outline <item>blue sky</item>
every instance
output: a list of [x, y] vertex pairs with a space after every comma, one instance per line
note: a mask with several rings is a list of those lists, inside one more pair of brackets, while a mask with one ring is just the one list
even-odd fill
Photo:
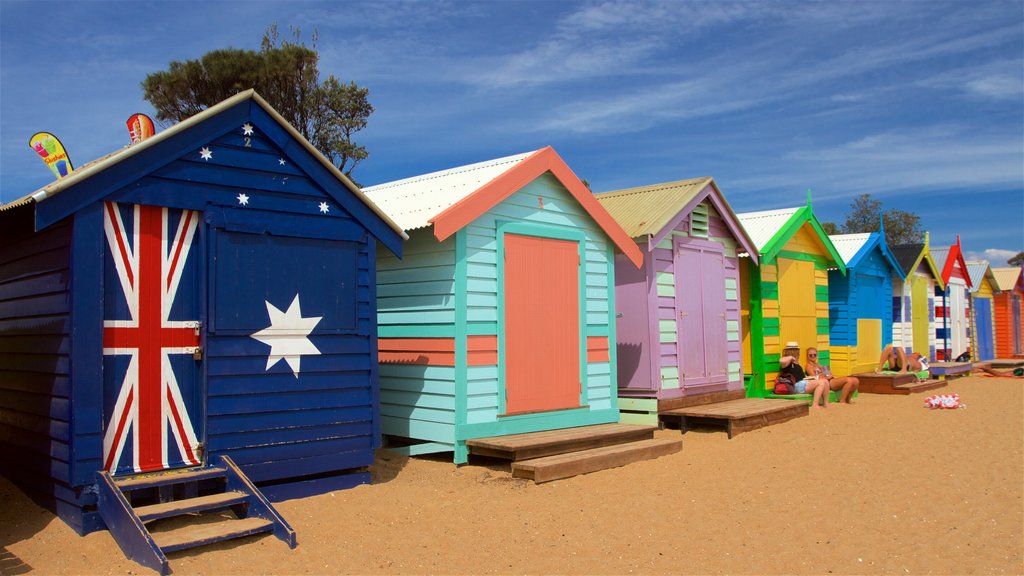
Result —
[[1020, 2], [558, 2], [455, 2], [324, 3], [314, 2], [49, 2], [0, 0], [0, 201], [9, 201], [49, 183], [52, 174], [26, 145], [31, 134], [45, 129], [59, 136], [77, 166], [127, 144], [126, 118], [137, 111], [153, 114], [139, 87], [146, 74], [223, 47], [256, 49], [268, 23], [319, 31], [320, 71], [368, 87], [376, 112], [357, 138], [372, 154], [353, 174], [365, 186], [551, 145], [597, 191], [713, 175], [736, 212], [802, 205], [810, 187], [819, 220], [842, 222], [854, 194], [870, 193], [887, 207], [917, 212], [934, 245], [949, 245], [958, 233], [969, 256], [984, 257], [997, 266], [1024, 247], [1024, 5]]

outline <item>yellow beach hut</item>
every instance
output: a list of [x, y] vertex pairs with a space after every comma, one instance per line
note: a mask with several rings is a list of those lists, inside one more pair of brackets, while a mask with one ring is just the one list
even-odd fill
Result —
[[822, 364], [829, 364], [830, 357], [828, 282], [828, 271], [833, 268], [845, 274], [845, 264], [814, 214], [809, 197], [807, 204], [799, 207], [736, 214], [760, 253], [760, 267], [750, 258], [740, 258], [741, 317], [743, 340], [743, 365], [746, 371], [747, 396], [768, 397], [779, 368], [779, 357], [786, 342], [797, 341], [802, 349], [817, 346]]

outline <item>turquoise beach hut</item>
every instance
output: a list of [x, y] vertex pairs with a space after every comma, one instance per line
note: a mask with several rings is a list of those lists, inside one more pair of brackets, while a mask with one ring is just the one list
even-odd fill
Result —
[[402, 261], [379, 253], [377, 283], [382, 433], [413, 440], [409, 454], [453, 451], [455, 463], [467, 462], [469, 439], [618, 422], [615, 334], [614, 251], [622, 251], [637, 268], [644, 262], [641, 251], [551, 147], [535, 151], [432, 173], [366, 188], [364, 192], [410, 234]]

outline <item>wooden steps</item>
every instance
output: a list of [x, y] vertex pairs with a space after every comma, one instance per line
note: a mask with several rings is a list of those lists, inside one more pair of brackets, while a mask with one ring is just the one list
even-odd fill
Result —
[[[260, 492], [228, 457], [220, 456], [216, 466], [163, 472], [116, 479], [106, 472], [97, 473], [97, 509], [114, 539], [127, 557], [164, 575], [170, 572], [167, 553], [257, 534], [270, 532], [293, 548], [296, 544], [295, 533]], [[232, 514], [211, 514], [229, 509]]]
[[894, 390], [903, 391], [902, 393], [907, 394], [918, 393], [945, 387], [948, 383], [944, 380], [930, 379], [925, 381], [903, 384], [893, 386]]
[[218, 493], [181, 500], [160, 503], [135, 508], [135, 512], [144, 523], [158, 519], [193, 513], [216, 510], [247, 503], [248, 495], [240, 492], [230, 492]]
[[154, 534], [154, 540], [159, 548], [165, 553], [201, 546], [229, 539], [233, 539], [260, 533], [272, 531], [272, 522], [261, 518], [243, 518], [235, 521], [214, 523], [198, 526], [189, 526], [161, 532]]
[[691, 427], [697, 424], [725, 425], [729, 438], [741, 433], [780, 423], [809, 414], [809, 404], [805, 401], [761, 398], [745, 398], [696, 406], [692, 406], [664, 411], [659, 414], [662, 418], [678, 421], [680, 429], [684, 434]]
[[649, 439], [620, 444], [520, 461], [512, 463], [512, 476], [531, 479], [536, 483], [541, 483], [570, 477], [628, 464], [634, 462], [651, 459], [681, 451], [681, 441], [668, 439]]
[[918, 382], [913, 374], [862, 373], [854, 375], [860, 380], [859, 392], [863, 393], [886, 394], [899, 394], [904, 395], [921, 392], [947, 386], [946, 380], [929, 380]]
[[515, 461], [530, 459], [622, 443], [653, 438], [655, 427], [619, 424], [606, 424], [600, 425], [568, 428], [467, 440], [466, 444], [471, 454], [507, 459]]
[[637, 461], [655, 458], [681, 450], [681, 441], [652, 438], [657, 427], [623, 424], [596, 425], [467, 440], [469, 454], [507, 459], [512, 461], [511, 468], [514, 477], [528, 478], [540, 483], [625, 465]]

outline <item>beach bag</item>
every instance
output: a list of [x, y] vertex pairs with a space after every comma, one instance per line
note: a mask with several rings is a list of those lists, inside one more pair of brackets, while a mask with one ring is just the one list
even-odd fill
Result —
[[773, 389], [774, 394], [783, 395], [796, 394], [795, 379], [791, 374], [780, 374], [775, 378], [774, 391]]

